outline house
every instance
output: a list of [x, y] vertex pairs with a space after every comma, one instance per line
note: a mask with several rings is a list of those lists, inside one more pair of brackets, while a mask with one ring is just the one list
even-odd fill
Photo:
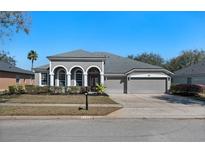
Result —
[[0, 62], [0, 91], [2, 91], [9, 88], [8, 87], [8, 86], [18, 84], [33, 84], [34, 78], [34, 73], [30, 71], [19, 68], [12, 65], [8, 63], [1, 61]]
[[113, 54], [106, 52], [90, 52], [83, 50], [76, 50], [46, 57], [49, 59], [49, 64], [35, 68], [35, 80], [36, 84], [42, 86], [46, 85], [55, 86], [86, 86], [95, 87], [97, 82], [106, 85], [106, 93], [165, 93], [169, 89], [171, 82], [171, 77], [172, 73], [167, 70], [160, 67], [133, 60]]
[[205, 61], [201, 61], [201, 62], [192, 65], [181, 69], [175, 72], [174, 76], [173, 77], [173, 84], [205, 84]]

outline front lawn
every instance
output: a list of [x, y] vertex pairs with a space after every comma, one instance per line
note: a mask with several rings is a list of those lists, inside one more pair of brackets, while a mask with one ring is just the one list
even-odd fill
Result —
[[89, 107], [89, 110], [79, 110], [78, 107], [69, 107], [51, 106], [0, 106], [0, 116], [55, 116], [70, 115], [74, 116], [75, 115], [81, 115], [100, 116], [104, 116], [121, 108], [119, 107]]
[[[85, 104], [85, 95], [33, 95], [24, 94], [20, 95], [0, 96], [0, 103], [11, 103], [34, 104]], [[117, 104], [116, 102], [111, 99], [107, 96], [88, 96], [89, 105], [90, 104]]]

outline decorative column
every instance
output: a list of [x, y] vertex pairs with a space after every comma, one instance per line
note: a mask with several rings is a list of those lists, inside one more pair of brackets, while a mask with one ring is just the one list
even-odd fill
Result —
[[39, 83], [38, 83], [40, 87], [41, 85], [41, 73], [39, 73]]
[[50, 86], [54, 86], [54, 74], [50, 74]]
[[104, 84], [104, 74], [102, 72], [100, 75], [100, 81], [102, 82], [100, 82], [103, 86]]
[[88, 77], [87, 73], [84, 73], [84, 86], [87, 87], [88, 85]]
[[71, 86], [71, 73], [67, 73], [67, 86]]

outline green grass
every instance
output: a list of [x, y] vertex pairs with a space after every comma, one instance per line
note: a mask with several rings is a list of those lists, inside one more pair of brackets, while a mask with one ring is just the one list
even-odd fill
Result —
[[89, 110], [79, 110], [78, 107], [72, 107], [48, 106], [38, 107], [40, 106], [1, 106], [0, 109], [0, 116], [54, 116], [59, 115], [57, 116], [69, 115], [73, 115], [71, 116], [78, 115], [86, 115], [104, 116], [121, 108], [119, 107], [90, 107]]
[[[11, 103], [34, 104], [85, 104], [85, 95], [31, 95], [23, 94], [21, 95], [12, 95], [8, 96], [4, 95], [5, 96], [0, 96], [0, 102], [3, 103]], [[107, 96], [88, 96], [89, 105], [90, 104], [117, 104], [116, 102], [111, 99]]]

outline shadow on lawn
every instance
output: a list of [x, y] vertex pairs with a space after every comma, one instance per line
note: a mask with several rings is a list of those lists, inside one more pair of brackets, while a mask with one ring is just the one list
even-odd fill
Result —
[[192, 104], [198, 104], [202, 106], [205, 106], [205, 102], [204, 100], [200, 100], [200, 98], [188, 96], [182, 96], [170, 95], [166, 94], [168, 95], [156, 96], [151, 96], [156, 99], [163, 100], [168, 103], [177, 104], [191, 105]]

